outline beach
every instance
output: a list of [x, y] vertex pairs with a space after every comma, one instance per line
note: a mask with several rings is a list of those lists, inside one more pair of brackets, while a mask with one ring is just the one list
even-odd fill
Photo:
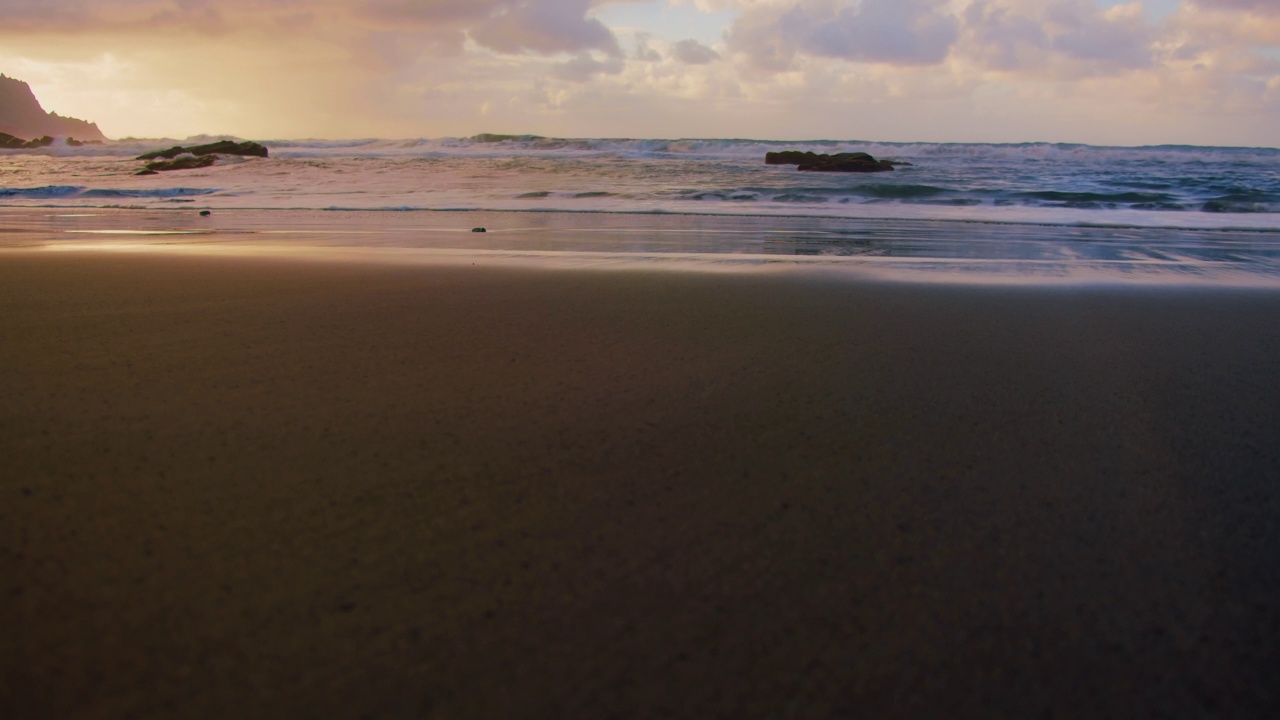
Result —
[[648, 718], [787, 717], [1266, 716], [1280, 704], [1273, 680], [1280, 669], [1280, 291], [1216, 286], [887, 282], [795, 267], [716, 272], [630, 265], [605, 269], [516, 262], [325, 262], [304, 257], [9, 249], [0, 258], [0, 646], [0, 714], [11, 718], [228, 717]]

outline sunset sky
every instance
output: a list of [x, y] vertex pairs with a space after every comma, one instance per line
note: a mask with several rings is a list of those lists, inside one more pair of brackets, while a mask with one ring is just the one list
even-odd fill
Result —
[[913, 141], [1054, 141], [1126, 144], [1280, 145], [1280, 0], [548, 0], [0, 0], [0, 72], [28, 81], [48, 110], [96, 121], [110, 137], [174, 137], [226, 133], [257, 139], [316, 137], [442, 137], [489, 132], [581, 137], [683, 137], [824, 138]]

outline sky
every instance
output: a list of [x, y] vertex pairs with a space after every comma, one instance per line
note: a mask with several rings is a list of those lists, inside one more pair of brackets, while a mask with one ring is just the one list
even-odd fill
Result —
[[532, 0], [0, 0], [0, 72], [29, 82], [47, 110], [97, 122], [109, 137], [173, 137], [223, 133], [251, 139], [467, 136], [482, 132], [574, 137], [712, 137], [957, 142], [1081, 142], [1118, 145], [1163, 144], [1280, 146], [1280, 0]]

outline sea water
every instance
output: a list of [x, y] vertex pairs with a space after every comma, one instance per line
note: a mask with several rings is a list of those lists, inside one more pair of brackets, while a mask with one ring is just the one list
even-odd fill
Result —
[[[328, 141], [316, 140], [267, 141], [270, 159], [225, 157], [209, 168], [139, 176], [136, 154], [177, 144], [196, 144], [214, 139], [113, 141], [103, 145], [0, 152], [0, 221], [28, 233], [0, 233], [0, 245], [27, 244], [37, 230], [61, 243], [118, 242], [121, 232], [154, 244], [158, 233], [181, 232], [183, 242], [291, 245], [653, 256], [786, 257], [912, 267], [956, 275], [997, 267], [1007, 274], [1042, 277], [1101, 267], [1129, 276], [1245, 278], [1266, 284], [1280, 277], [1280, 149], [1185, 146], [1105, 147], [1070, 144], [966, 144], [821, 141], [569, 139], [482, 135], [469, 138]], [[861, 152], [905, 163], [892, 172], [865, 174], [808, 172], [763, 163], [766, 151]], [[213, 210], [212, 216], [196, 221], [198, 210]], [[468, 233], [484, 225], [484, 238]]]

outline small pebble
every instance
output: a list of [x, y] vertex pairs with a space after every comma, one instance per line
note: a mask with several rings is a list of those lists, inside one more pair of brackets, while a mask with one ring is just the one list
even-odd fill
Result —
[[482, 227], [477, 227], [472, 229], [473, 234], [474, 233], [482, 233], [487, 232], [486, 228]]

